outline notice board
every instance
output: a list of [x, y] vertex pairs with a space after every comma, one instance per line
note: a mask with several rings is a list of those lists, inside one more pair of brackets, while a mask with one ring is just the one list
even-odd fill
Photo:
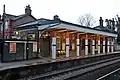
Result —
[[8, 52], [12, 53], [16, 53], [16, 43], [12, 42], [10, 42], [10, 51]]

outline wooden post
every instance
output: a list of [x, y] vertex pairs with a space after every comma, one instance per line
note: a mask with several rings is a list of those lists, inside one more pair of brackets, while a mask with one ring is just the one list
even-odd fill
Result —
[[98, 54], [100, 54], [100, 35], [98, 35]]
[[85, 54], [87, 57], [88, 53], [88, 34], [86, 32], [85, 37]]
[[108, 37], [107, 40], [108, 40], [107, 43], [107, 53], [111, 52], [110, 51], [109, 48], [110, 50], [110, 37]]
[[52, 33], [52, 59], [56, 59], [56, 32], [54, 30]]
[[79, 55], [80, 51], [80, 44], [79, 33], [77, 35], [77, 48], [76, 55], [79, 56], [80, 54]]
[[114, 47], [114, 38], [112, 38], [111, 43], [111, 52], [115, 51], [114, 50], [113, 45]]
[[69, 57], [69, 32], [66, 32], [66, 57]]
[[92, 42], [92, 55], [96, 54], [95, 53], [95, 37], [93, 35]]
[[105, 36], [103, 36], [103, 54], [105, 54]]

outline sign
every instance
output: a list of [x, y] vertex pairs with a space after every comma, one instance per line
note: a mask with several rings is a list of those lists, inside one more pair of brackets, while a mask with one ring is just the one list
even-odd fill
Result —
[[37, 52], [37, 42], [34, 42], [33, 45], [33, 52]]
[[16, 53], [16, 43], [11, 42], [10, 45], [10, 51], [8, 52], [12, 53]]

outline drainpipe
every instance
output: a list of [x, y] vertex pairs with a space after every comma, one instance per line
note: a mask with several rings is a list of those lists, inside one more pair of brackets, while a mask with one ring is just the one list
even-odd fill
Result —
[[39, 31], [37, 27], [37, 51], [36, 58], [38, 58], [39, 50]]
[[26, 49], [26, 60], [28, 60], [28, 54], [29, 46], [28, 45], [29, 43], [28, 39], [29, 41], [28, 36], [28, 32], [27, 34], [27, 38]]

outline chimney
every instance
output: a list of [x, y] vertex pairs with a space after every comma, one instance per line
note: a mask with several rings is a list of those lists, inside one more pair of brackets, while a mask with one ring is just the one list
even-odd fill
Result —
[[32, 10], [31, 9], [30, 5], [26, 6], [25, 10], [25, 14], [31, 15]]
[[101, 16], [99, 22], [100, 26], [104, 27], [103, 26], [103, 21]]
[[112, 21], [113, 20], [109, 19], [109, 29], [112, 29]]
[[60, 20], [59, 16], [57, 15], [55, 15], [54, 18], [54, 20]]
[[112, 20], [112, 30], [115, 30], [115, 22], [113, 17]]
[[109, 25], [109, 20], [107, 19], [105, 19], [106, 25], [107, 29]]

